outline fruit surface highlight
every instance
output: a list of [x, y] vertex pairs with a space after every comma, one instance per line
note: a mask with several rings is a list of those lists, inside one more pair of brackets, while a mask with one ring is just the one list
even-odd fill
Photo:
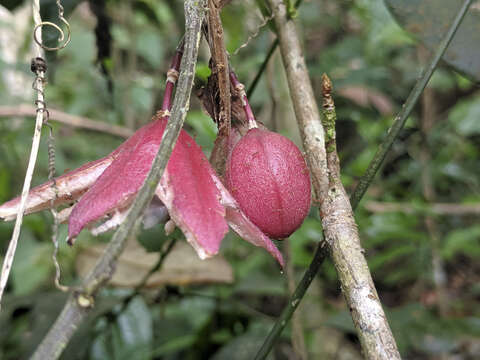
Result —
[[309, 212], [311, 200], [311, 189], [309, 172], [304, 159], [300, 151], [292, 141], [279, 134], [265, 130], [253, 128], [235, 145], [227, 161], [225, 178], [227, 187], [249, 219], [270, 237], [279, 239], [288, 237], [300, 226]]

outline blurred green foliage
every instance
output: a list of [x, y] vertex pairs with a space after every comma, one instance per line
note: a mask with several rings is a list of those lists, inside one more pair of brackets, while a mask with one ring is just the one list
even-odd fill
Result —
[[[422, 106], [418, 106], [356, 214], [361, 237], [376, 285], [404, 359], [480, 358], [480, 317], [479, 298], [480, 230], [477, 214], [439, 214], [430, 212], [421, 179], [429, 172], [437, 203], [480, 204], [480, 91], [471, 81], [442, 64], [432, 79], [429, 88], [435, 113], [434, 123], [426, 137], [421, 133]], [[286, 277], [267, 254], [229, 234], [220, 250], [234, 269], [235, 281], [232, 285], [168, 286], [143, 292], [123, 307], [122, 303], [132, 290], [107, 288], [99, 294], [94, 312], [63, 353], [63, 359], [251, 359], [288, 299]], [[368, 164], [398, 110], [412, 88], [425, 60], [419, 45], [395, 23], [381, 0], [303, 1], [296, 18], [317, 99], [321, 104], [320, 77], [324, 71], [332, 78], [339, 121], [337, 125], [343, 182], [350, 192]], [[69, 1], [68, 15], [72, 28], [72, 43], [49, 60], [49, 81], [46, 92], [47, 106], [108, 123], [138, 128], [148, 121], [160, 104], [168, 64], [183, 30], [183, 2], [143, 0], [129, 1], [107, 0], [106, 11], [111, 20], [112, 55], [106, 62], [113, 84], [112, 92], [96, 58], [95, 19], [86, 2]], [[53, 288], [53, 273], [50, 216], [47, 212], [26, 217], [8, 288], [0, 314], [0, 359], [20, 359], [29, 355], [47, 331], [63, 305], [66, 296]], [[327, 260], [299, 309], [308, 351], [312, 359], [344, 359], [349, 348], [354, 359], [362, 357], [332, 264]], [[33, 103], [27, 52], [31, 43], [30, 31], [13, 26], [29, 14], [22, 1], [0, 1], [18, 17], [3, 16], [0, 20], [0, 32], [17, 38], [0, 44], [0, 107]], [[32, 118], [4, 116], [0, 118], [0, 203], [19, 194], [31, 144]], [[299, 139], [278, 51], [251, 101], [258, 118], [294, 140]], [[58, 174], [109, 153], [123, 140], [110, 135], [70, 127], [52, 122], [56, 139], [56, 160]], [[233, 1], [222, 13], [228, 50], [231, 54], [254, 32], [261, 20], [255, 1]], [[290, 256], [297, 281], [310, 261], [322, 231], [317, 211], [313, 208], [309, 217], [290, 240]], [[274, 37], [268, 26], [230, 61], [245, 85], [251, 83]], [[83, 231], [74, 248], [65, 246], [66, 228], [62, 224], [59, 235], [63, 283], [78, 284], [74, 263], [79, 250], [109, 239], [109, 235], [96, 238]], [[202, 111], [194, 95], [186, 126], [207, 154], [211, 150], [216, 132], [214, 124]], [[162, 229], [155, 228], [142, 233], [139, 240], [150, 251], [158, 251], [165, 237]], [[289, 326], [271, 355], [271, 359], [292, 359], [291, 330]], [[33, 182], [38, 185], [47, 179], [47, 151], [44, 137]], [[209, 75], [207, 47], [202, 46], [196, 81], [197, 91]], [[370, 211], [366, 205], [372, 200], [382, 203], [398, 203], [415, 211]], [[446, 278], [440, 290], [435, 284], [431, 257], [438, 252]], [[0, 227], [0, 255], [5, 253], [14, 224], [1, 222]], [[433, 219], [438, 241], [433, 243], [425, 219]], [[439, 301], [447, 302], [447, 312], [439, 312]], [[421, 161], [425, 150], [431, 152], [427, 163]], [[20, 84], [25, 91], [13, 91]]]

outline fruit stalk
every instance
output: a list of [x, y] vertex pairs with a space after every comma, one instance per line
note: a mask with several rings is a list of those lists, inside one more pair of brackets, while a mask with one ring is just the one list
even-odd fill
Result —
[[235, 90], [239, 93], [246, 116], [249, 129], [258, 128], [257, 122], [256, 121], [245, 91], [245, 87], [238, 79], [236, 75], [232, 69], [230, 72], [230, 80]]

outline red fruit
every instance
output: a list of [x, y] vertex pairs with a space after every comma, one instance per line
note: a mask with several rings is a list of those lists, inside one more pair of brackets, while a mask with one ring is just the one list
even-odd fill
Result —
[[271, 238], [286, 238], [300, 226], [309, 212], [311, 200], [311, 187], [309, 173], [304, 159], [300, 151], [293, 142], [281, 135], [273, 132], [255, 128], [250, 130], [234, 147], [227, 162], [225, 178], [227, 187], [249, 219]]

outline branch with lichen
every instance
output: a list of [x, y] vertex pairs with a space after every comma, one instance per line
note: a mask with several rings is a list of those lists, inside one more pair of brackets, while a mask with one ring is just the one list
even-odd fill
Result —
[[335, 128], [336, 120], [336, 112], [334, 103], [333, 99], [331, 95], [332, 89], [332, 85], [331, 81], [327, 75], [323, 73], [322, 78], [322, 84], [323, 106], [323, 113], [322, 124], [324, 129], [325, 137], [325, 143], [327, 155], [327, 159], [329, 153], [336, 152], [336, 132]]
[[324, 127], [327, 155], [327, 166], [329, 174], [329, 182], [327, 196], [321, 203], [322, 221], [325, 239], [329, 245], [330, 253], [338, 275], [347, 304], [351, 314], [364, 355], [369, 359], [400, 359], [400, 355], [374, 285], [363, 250], [347, 193], [341, 182], [340, 173], [340, 163], [336, 149], [335, 130], [336, 115], [334, 103], [331, 95], [332, 85], [325, 73], [322, 77], [323, 109], [324, 116], [322, 122]]
[[[327, 77], [323, 77], [324, 112], [320, 116], [294, 23], [288, 20], [287, 8], [282, 0], [268, 0], [274, 16], [283, 61], [293, 104], [303, 141], [308, 163], [311, 171], [315, 193], [320, 203], [320, 211], [325, 238], [338, 274], [346, 300], [352, 313], [352, 317], [365, 356], [374, 359], [400, 359], [397, 347], [376, 292], [361, 246], [357, 229], [348, 197], [340, 179], [340, 165], [336, 150], [335, 133], [335, 123], [336, 117], [334, 104], [331, 95], [332, 86]], [[256, 359], [264, 359], [276, 338], [271, 338], [269, 344], [264, 344]], [[323, 257], [316, 257], [320, 250], [316, 254], [314, 262], [323, 261]], [[306, 280], [311, 281], [314, 273]]]
[[201, 33], [201, 26], [204, 16], [206, 4], [206, 0], [185, 0], [185, 17], [186, 29], [184, 53], [181, 65], [181, 70], [172, 110], [172, 114], [168, 122], [157, 154], [153, 162], [152, 167], [130, 210], [128, 216], [115, 233], [104, 253], [85, 280], [81, 289], [71, 294], [65, 306], [54, 324], [33, 355], [32, 359], [55, 359], [59, 357], [78, 327], [87, 316], [93, 304], [94, 297], [100, 288], [106, 284], [113, 274], [117, 260], [123, 250], [128, 238], [134, 236], [139, 225], [143, 212], [150, 202], [154, 194], [157, 185], [165, 169], [172, 151], [182, 127], [188, 111], [196, 64]]

